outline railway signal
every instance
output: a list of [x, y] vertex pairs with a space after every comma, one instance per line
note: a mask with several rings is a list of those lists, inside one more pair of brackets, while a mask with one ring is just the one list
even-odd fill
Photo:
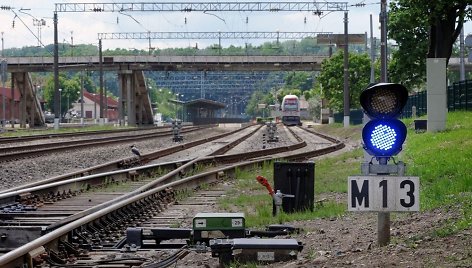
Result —
[[371, 162], [363, 162], [361, 166], [362, 176], [348, 176], [348, 211], [378, 211], [378, 244], [382, 246], [387, 245], [390, 240], [390, 211], [419, 211], [419, 177], [405, 176], [405, 164], [400, 161], [390, 165], [387, 163], [389, 159], [399, 153], [406, 138], [407, 132], [406, 126], [398, 118], [408, 99], [408, 91], [403, 85], [391, 83], [379, 83], [368, 86], [360, 95], [360, 102], [365, 112], [371, 120], [365, 125], [362, 131], [362, 137], [365, 151], [377, 159], [379, 164]]
[[379, 83], [368, 87], [360, 94], [360, 103], [364, 110], [371, 120], [364, 126], [362, 133], [364, 148], [368, 154], [376, 157], [380, 161], [385, 163], [391, 157], [399, 153], [402, 149], [402, 145], [406, 139], [407, 131], [406, 126], [398, 118], [408, 99], [408, 91], [403, 85], [391, 83]]

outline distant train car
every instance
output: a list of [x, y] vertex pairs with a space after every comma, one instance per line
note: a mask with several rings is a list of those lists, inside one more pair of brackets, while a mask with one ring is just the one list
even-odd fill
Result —
[[282, 101], [281, 109], [282, 123], [285, 125], [290, 126], [297, 125], [301, 125], [300, 116], [300, 103], [299, 98], [295, 95], [285, 95]]

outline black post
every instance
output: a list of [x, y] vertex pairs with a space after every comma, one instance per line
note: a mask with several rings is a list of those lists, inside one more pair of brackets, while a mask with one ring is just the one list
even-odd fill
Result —
[[388, 82], [387, 73], [387, 13], [386, 9], [387, 5], [386, 0], [381, 0], [380, 24], [381, 30], [381, 82]]
[[99, 99], [100, 103], [100, 112], [99, 110], [100, 116], [100, 121], [103, 117], [104, 104], [103, 99], [103, 66], [102, 47], [102, 39], [99, 39], [99, 73], [100, 78], [99, 83], [100, 91], [100, 95]]
[[[387, 39], [387, 14], [386, 10], [387, 6], [386, 0], [381, 0], [380, 26], [381, 28], [381, 82], [387, 82]], [[390, 242], [390, 212], [378, 212], [378, 242], [379, 246], [387, 246]], [[385, 159], [385, 163], [383, 163], [379, 160], [380, 164], [387, 164]]]
[[57, 12], [54, 12], [54, 19], [53, 17], [54, 25], [54, 67], [53, 65], [54, 73], [54, 109], [55, 119], [59, 121], [60, 115], [59, 109], [60, 111], [59, 102], [60, 98], [59, 85], [59, 81], [58, 60], [58, 21]]
[[348, 59], [349, 55], [348, 48], [348, 12], [345, 12], [344, 15], [344, 126], [346, 129], [349, 125], [350, 108], [350, 104], [349, 79], [349, 69], [348, 65], [349, 63]]

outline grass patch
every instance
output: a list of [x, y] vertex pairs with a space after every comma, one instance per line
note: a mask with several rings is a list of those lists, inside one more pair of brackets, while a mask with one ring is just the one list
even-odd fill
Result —
[[[261, 167], [251, 171], [236, 170], [236, 179], [232, 188], [227, 194], [227, 196], [219, 199], [218, 204], [221, 209], [230, 212], [241, 212], [245, 213], [246, 223], [247, 227], [258, 227], [273, 224], [277, 224], [300, 220], [308, 220], [318, 218], [323, 218], [336, 217], [342, 215], [346, 209], [346, 205], [338, 203], [327, 201], [317, 207], [312, 211], [299, 212], [289, 214], [281, 212], [277, 217], [273, 217], [273, 210], [272, 199], [265, 187], [257, 182], [256, 176], [260, 175], [266, 178], [272, 186], [274, 185], [273, 174], [273, 162], [267, 162]], [[337, 184], [336, 188], [340, 188], [344, 187], [344, 193], [347, 187], [346, 179], [345, 177], [341, 187], [341, 175], [337, 174], [336, 178]], [[336, 158], [341, 162], [348, 158], [345, 156], [340, 156]], [[323, 187], [323, 191], [333, 191], [328, 187]], [[318, 182], [315, 178], [315, 190]], [[327, 181], [332, 178], [328, 175]], [[323, 183], [324, 186], [330, 183]], [[345, 161], [347, 166], [349, 161]]]
[[316, 161], [315, 166], [315, 193], [325, 193], [330, 192], [347, 193], [347, 177], [353, 175], [360, 174], [360, 164], [363, 159], [363, 149], [356, 149], [342, 154], [338, 156], [326, 158]]
[[324, 202], [322, 206], [318, 206], [312, 211], [307, 210], [307, 211], [287, 214], [282, 212], [276, 217], [273, 216], [273, 208], [271, 196], [265, 191], [260, 191], [260, 193], [233, 195], [223, 198], [219, 200], [219, 206], [229, 212], [242, 212], [245, 214], [246, 224], [249, 227], [259, 227], [271, 224], [280, 224], [300, 220], [308, 220], [318, 218], [326, 218], [337, 217], [343, 214], [346, 209], [346, 205], [332, 202]]
[[410, 129], [407, 137], [407, 143], [403, 154], [404, 162], [409, 165], [407, 171], [409, 175], [419, 176], [421, 183], [421, 205], [423, 209], [432, 209], [443, 206], [453, 204], [457, 202], [456, 195], [465, 194], [469, 196], [469, 203], [472, 198], [472, 112], [452, 112], [447, 114], [447, 123], [445, 131], [436, 133], [429, 133], [415, 134], [413, 129]]
[[[445, 236], [453, 234], [472, 227], [472, 112], [452, 112], [447, 115], [446, 130], [438, 133], [415, 133], [413, 119], [404, 119], [405, 123], [408, 127], [408, 134], [404, 149], [396, 158], [405, 162], [407, 166], [407, 176], [420, 176], [420, 206], [422, 210], [431, 210], [437, 208], [453, 209], [459, 211], [459, 217], [449, 222], [435, 231], [434, 235]], [[272, 217], [272, 200], [264, 187], [256, 182], [256, 175], [265, 176], [273, 186], [273, 163], [267, 163], [262, 167], [252, 171], [238, 171], [236, 175], [236, 181], [231, 193], [220, 201], [220, 205], [231, 212], [245, 212], [248, 226], [260, 226], [269, 224], [317, 218], [335, 217], [343, 214], [346, 210], [346, 201], [341, 204], [325, 202], [324, 207], [317, 207], [314, 212], [309, 211], [300, 213], [288, 214], [283, 213], [276, 218]], [[324, 158], [316, 161], [315, 166], [315, 196], [325, 193], [347, 193], [347, 176], [360, 174], [360, 165], [363, 160], [364, 150], [356, 149], [336, 156]], [[360, 142], [362, 126], [352, 126], [346, 129], [340, 124], [315, 126], [315, 130], [343, 139]]]
[[323, 133], [342, 139], [356, 140], [357, 141], [361, 140], [362, 132], [362, 125], [352, 125], [348, 128], [344, 128], [343, 124], [341, 123], [333, 123], [335, 124], [331, 124], [317, 125], [313, 126], [314, 130]]

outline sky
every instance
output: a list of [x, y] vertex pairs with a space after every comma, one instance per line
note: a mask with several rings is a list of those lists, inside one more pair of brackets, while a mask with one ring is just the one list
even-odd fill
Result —
[[[344, 13], [340, 11], [315, 15], [309, 12], [214, 12], [207, 14], [200, 12], [130, 12], [125, 14], [108, 12], [100, 13], [82, 13], [58, 12], [58, 41], [66, 43], [98, 45], [98, 33], [139, 32], [199, 32], [203, 31], [214, 32], [241, 32], [262, 31], [273, 32], [277, 31], [298, 32], [329, 32], [337, 34], [344, 34]], [[45, 45], [53, 43], [53, 15], [56, 3], [96, 3], [163, 2], [218, 2], [218, 0], [194, 1], [161, 0], [157, 1], [139, 1], [127, 0], [123, 1], [59, 0], [43, 0], [39, 1], [27, 0], [0, 0], [0, 6], [12, 6], [13, 10], [0, 10], [0, 32], [3, 32], [4, 48]], [[380, 0], [348, 0], [349, 33], [356, 34], [370, 33], [370, 14], [372, 14], [374, 36], [380, 38], [379, 24]], [[218, 43], [218, 40], [151, 40], [151, 46], [159, 48], [194, 46], [197, 42], [199, 48]], [[149, 46], [148, 40], [103, 40], [103, 49], [142, 49], [147, 50]], [[226, 47], [230, 45], [243, 46], [246, 42], [255, 45], [276, 40], [221, 40], [222, 47]], [[465, 35], [472, 34], [472, 21], [465, 24]], [[35, 18], [37, 22], [44, 20], [46, 24], [38, 28]], [[365, 3], [364, 7], [354, 7], [355, 3]], [[287, 0], [270, 2], [296, 2]], [[237, 2], [258, 2], [249, 0]], [[11, 28], [14, 20], [15, 27]], [[222, 0], [221, 2], [235, 2]]]

